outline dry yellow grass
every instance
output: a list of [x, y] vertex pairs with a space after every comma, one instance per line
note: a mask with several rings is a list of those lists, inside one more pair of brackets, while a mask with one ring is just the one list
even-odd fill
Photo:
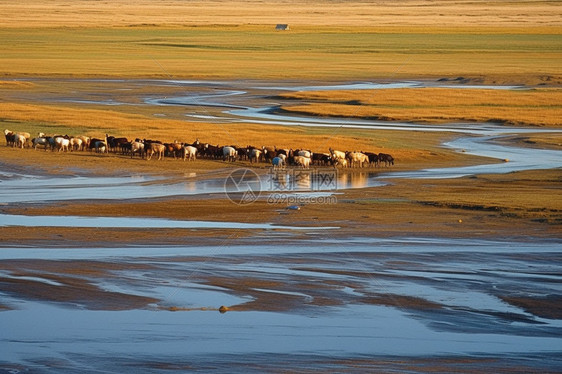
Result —
[[[123, 113], [111, 110], [81, 109], [52, 105], [0, 103], [1, 125], [13, 131], [23, 131], [35, 134], [42, 132], [52, 135], [56, 134], [85, 135], [96, 137], [103, 137], [105, 133], [116, 136], [124, 136], [130, 139], [138, 138], [157, 139], [166, 142], [178, 141], [191, 143], [196, 139], [213, 144], [245, 146], [249, 144], [256, 146], [276, 146], [280, 148], [311, 149], [316, 152], [328, 152], [329, 147], [345, 150], [383, 151], [394, 155], [399, 168], [411, 169], [419, 165], [441, 165], [445, 163], [458, 164], [463, 157], [440, 147], [441, 142], [450, 136], [444, 134], [438, 135], [427, 133], [406, 133], [402, 131], [387, 131], [351, 130], [275, 126], [271, 125], [236, 123], [230, 124], [218, 124], [156, 118], [137, 114]], [[89, 160], [72, 154], [65, 155], [37, 152], [7, 149], [1, 147], [2, 158], [16, 162], [23, 161], [27, 158], [27, 162], [38, 163], [44, 166], [63, 167], [79, 166], [79, 163], [95, 168], [103, 163], [108, 168], [128, 168], [127, 159], [111, 158], [102, 161], [97, 157]], [[224, 167], [223, 163], [215, 164], [196, 164], [195, 168], [210, 169]], [[166, 169], [183, 171], [194, 166], [173, 164]], [[154, 166], [154, 171], [159, 172], [158, 166]]]
[[336, 116], [367, 117], [395, 121], [409, 121], [438, 123], [458, 121], [466, 121], [483, 122], [492, 121], [518, 125], [555, 126], [562, 126], [562, 89], [508, 90], [478, 89], [420, 88], [409, 88], [407, 89], [372, 90], [357, 91], [303, 92], [283, 94], [282, 97], [314, 102], [301, 105], [287, 106], [283, 108], [288, 111], [323, 116]]
[[231, 25], [288, 23], [292, 26], [311, 25], [350, 26], [431, 26], [435, 25], [460, 27], [491, 26], [561, 26], [560, 7], [557, 1], [544, 1], [436, 0], [393, 0], [341, 1], [315, 0], [304, 2], [296, 0], [277, 0], [224, 1], [141, 0], [133, 2], [127, 0], [97, 1], [75, 0], [40, 0], [21, 2], [0, 1], [0, 27], [60, 27], [96, 27], [140, 25]]

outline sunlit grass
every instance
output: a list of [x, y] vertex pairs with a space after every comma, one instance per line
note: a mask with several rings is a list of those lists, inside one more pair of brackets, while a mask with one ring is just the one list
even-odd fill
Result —
[[308, 101], [306, 104], [284, 106], [284, 110], [322, 116], [341, 116], [374, 118], [395, 121], [409, 121], [439, 123], [459, 121], [484, 122], [492, 121], [518, 125], [562, 126], [562, 89], [508, 90], [478, 89], [422, 88], [403, 89], [301, 92], [283, 94], [282, 97]]
[[292, 127], [245, 123], [217, 124], [158, 118], [137, 114], [123, 113], [110, 110], [82, 109], [51, 105], [0, 103], [0, 125], [10, 130], [30, 132], [34, 137], [39, 131], [51, 135], [86, 135], [94, 137], [103, 137], [106, 133], [116, 136], [124, 136], [130, 139], [140, 138], [157, 139], [166, 142], [178, 141], [188, 143], [198, 140], [215, 145], [260, 146], [300, 149], [310, 149], [316, 152], [328, 152], [330, 148], [346, 150], [382, 152], [391, 153], [403, 165], [423, 164], [430, 160], [434, 163], [449, 162], [456, 162], [461, 156], [442, 149], [440, 143], [450, 135], [419, 132], [387, 131], [380, 131], [357, 129], [322, 128]]
[[559, 30], [555, 28], [512, 29], [508, 32], [487, 29], [445, 28], [434, 27], [389, 29], [359, 27], [310, 27], [288, 32], [276, 32], [269, 26], [209, 26], [175, 28], [139, 27], [60, 29], [16, 28], [2, 29], [3, 50], [0, 59], [0, 74], [16, 76], [41, 75], [195, 78], [300, 79], [344, 80], [351, 79], [399, 79], [408, 77], [493, 76], [491, 81], [502, 82], [536, 83], [548, 78], [559, 80], [562, 55], [562, 41]]

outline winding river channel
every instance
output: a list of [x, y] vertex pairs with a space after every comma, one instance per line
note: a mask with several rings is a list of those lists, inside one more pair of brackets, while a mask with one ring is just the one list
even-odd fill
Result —
[[[233, 244], [203, 246], [96, 248], [0, 247], [0, 283], [14, 288], [26, 283], [47, 293], [71, 292], [73, 285], [82, 282], [109, 299], [119, 294], [132, 305], [121, 310], [102, 305], [45, 302], [26, 292], [0, 291], [1, 303], [10, 307], [0, 313], [0, 372], [181, 372], [191, 370], [222, 372], [252, 372], [302, 370], [329, 372], [383, 372], [416, 370], [442, 372], [493, 372], [513, 368], [520, 371], [559, 372], [562, 367], [562, 320], [543, 310], [531, 308], [513, 300], [533, 300], [562, 294], [562, 240], [489, 240], [412, 237], [382, 238], [331, 238], [329, 232], [338, 227], [318, 227], [316, 238], [292, 239], [290, 244]], [[439, 85], [435, 82], [357, 83], [330, 86], [246, 81], [220, 82], [163, 80], [115, 80], [91, 81], [99, 88], [95, 95], [78, 90], [75, 80], [61, 80], [59, 93], [51, 95], [44, 101], [104, 105], [140, 105], [154, 108], [154, 116], [167, 116], [166, 107], [185, 107], [186, 119], [217, 123], [222, 126], [235, 122], [324, 127], [429, 131], [457, 133], [458, 137], [442, 145], [462, 152], [491, 158], [498, 161], [469, 167], [434, 168], [407, 172], [364, 173], [351, 179], [338, 179], [338, 189], [375, 187], [400, 178], [453, 178], [484, 173], [506, 173], [525, 170], [562, 168], [562, 151], [521, 147], [501, 141], [508, 136], [561, 131], [498, 125], [458, 123], [435, 126], [335, 118], [331, 119], [290, 116], [277, 113], [276, 94], [290, 90], [343, 89], [386, 89]], [[10, 203], [17, 194], [22, 204], [89, 199], [143, 199], [229, 192], [223, 178], [189, 175], [183, 182], [135, 175], [121, 177], [57, 176], [36, 175], [2, 168], [0, 162], [0, 204]], [[308, 227], [242, 223], [95, 217], [44, 217], [0, 214], [0, 226], [33, 227], [120, 227], [252, 230], [298, 232]], [[280, 307], [269, 310], [241, 310], [219, 314], [218, 306], [250, 303], [265, 295], [274, 296]], [[224, 279], [259, 281], [237, 294], [221, 285]], [[150, 87], [171, 87], [170, 95], [150, 94]], [[121, 92], [143, 87], [143, 95], [124, 96]], [[274, 186], [262, 175], [261, 190], [272, 191]], [[96, 269], [102, 275], [61, 269]], [[298, 193], [307, 193], [314, 182], [309, 180]], [[170, 312], [169, 306], [185, 306], [183, 311]], [[136, 308], [134, 302], [140, 299], [152, 300]], [[508, 86], [488, 89], [525, 89]], [[481, 87], [461, 85], [465, 89]], [[176, 95], [184, 87], [186, 94]]]

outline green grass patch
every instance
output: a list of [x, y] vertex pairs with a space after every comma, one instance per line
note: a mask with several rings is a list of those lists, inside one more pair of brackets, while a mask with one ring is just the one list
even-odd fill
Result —
[[249, 27], [117, 28], [13, 28], [0, 30], [3, 43], [3, 51], [0, 57], [0, 70], [5, 75], [88, 75], [151, 76], [241, 78], [287, 78], [366, 79], [374, 76], [390, 78], [415, 75], [510, 74], [526, 71], [536, 73], [556, 73], [560, 71], [562, 56], [562, 39], [558, 33], [501, 33], [477, 30], [473, 32], [435, 29], [422, 32], [417, 29], [387, 32], [362, 28], [305, 28], [298, 32], [273, 32], [270, 26]]

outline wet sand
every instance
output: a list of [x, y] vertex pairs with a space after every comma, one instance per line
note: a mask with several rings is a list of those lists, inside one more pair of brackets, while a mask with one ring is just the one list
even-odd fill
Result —
[[[81, 248], [67, 250], [31, 249], [4, 250], [0, 268], [0, 282], [5, 301], [16, 310], [2, 312], [3, 343], [12, 342], [4, 352], [3, 368], [33, 369], [42, 372], [83, 369], [116, 371], [197, 369], [224, 372], [250, 364], [253, 371], [275, 371], [288, 364], [294, 371], [320, 367], [327, 372], [375, 370], [412, 370], [422, 372], [448, 372], [456, 368], [464, 372], [527, 371], [555, 372], [559, 367], [560, 301], [556, 294], [560, 276], [558, 242], [529, 243], [497, 241], [419, 239], [359, 240], [331, 240], [311, 242], [301, 248], [281, 248], [277, 245], [203, 246], [111, 249]], [[41, 314], [51, 316], [49, 323], [41, 324]], [[34, 331], [21, 330], [33, 320]]]

